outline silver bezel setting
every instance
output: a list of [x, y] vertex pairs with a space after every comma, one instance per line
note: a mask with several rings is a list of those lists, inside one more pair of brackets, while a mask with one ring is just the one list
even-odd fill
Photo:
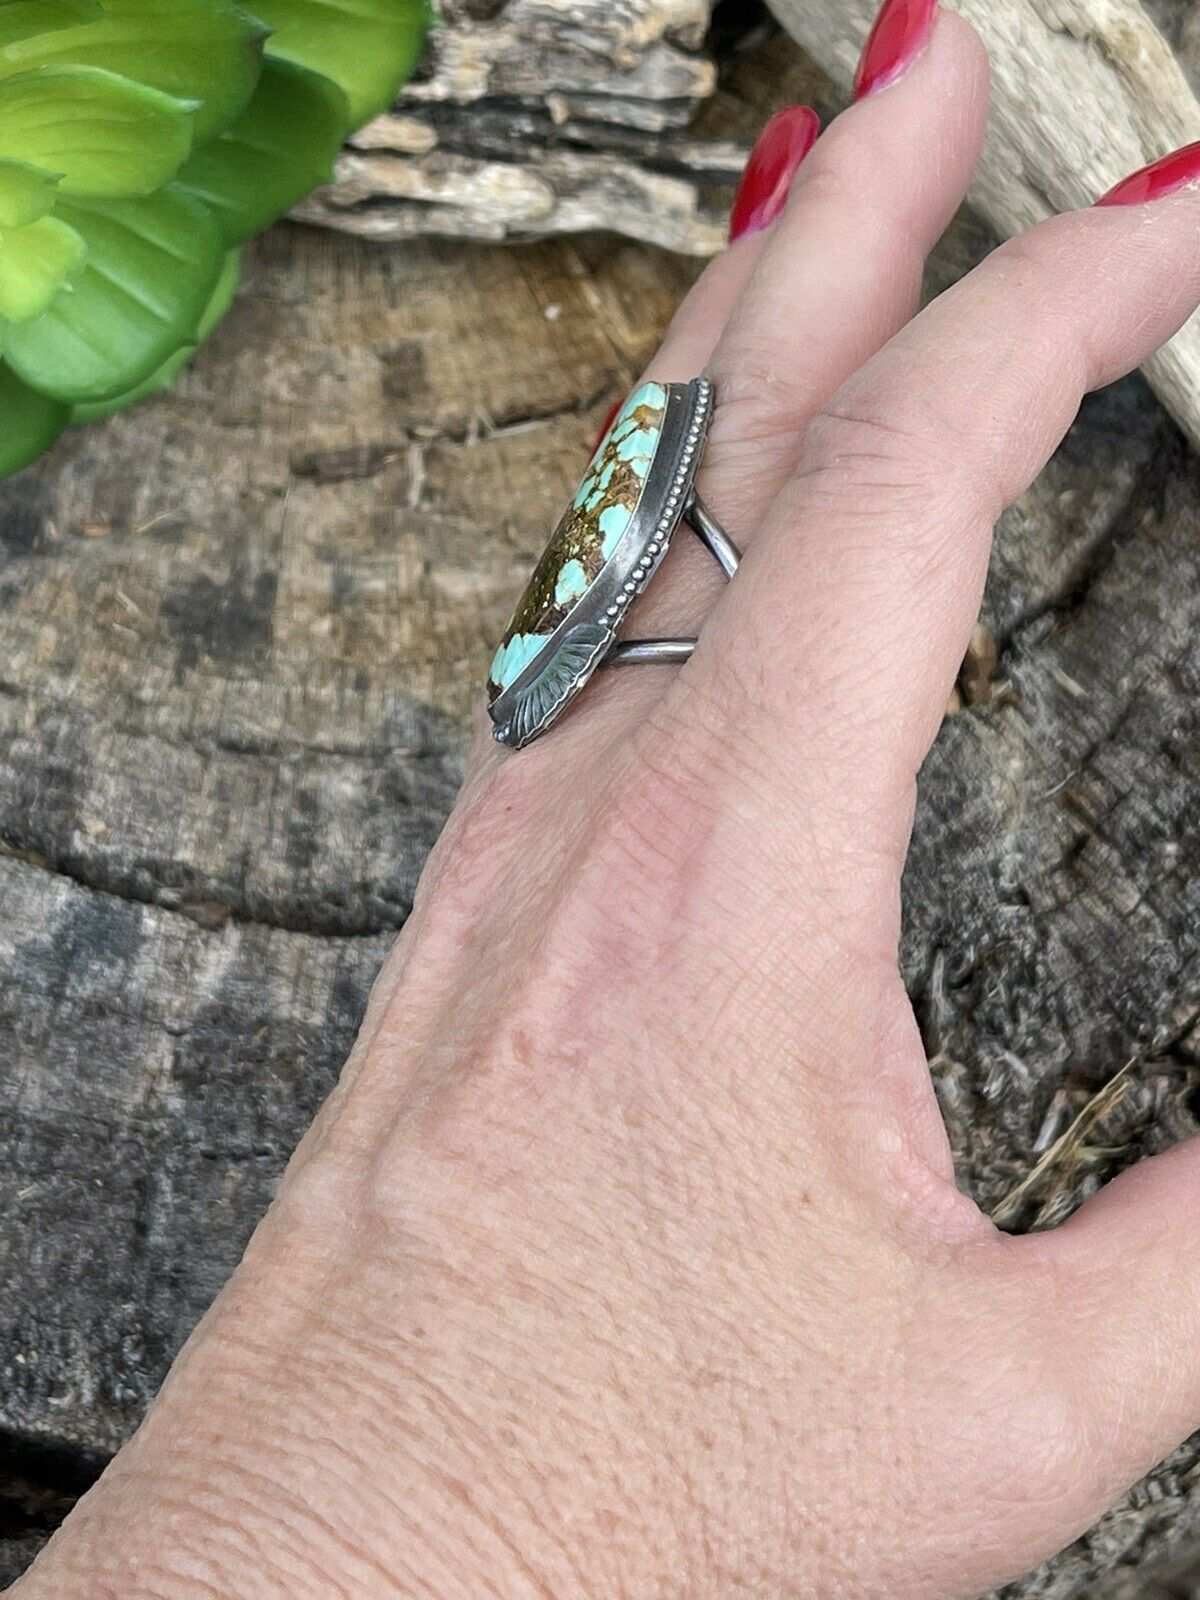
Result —
[[517, 679], [490, 702], [488, 709], [494, 725], [493, 738], [510, 749], [520, 749], [543, 732], [578, 694], [604, 659], [629, 608], [651, 580], [688, 508], [712, 410], [712, 384], [701, 377], [687, 384], [668, 384], [659, 440], [635, 512], [618, 546], [591, 585]]

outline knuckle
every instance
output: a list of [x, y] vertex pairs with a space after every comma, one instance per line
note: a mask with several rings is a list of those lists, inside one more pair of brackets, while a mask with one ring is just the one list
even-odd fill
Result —
[[823, 150], [824, 139], [803, 167], [801, 179], [792, 193], [795, 205], [806, 213], [835, 217], [843, 227], [850, 215], [859, 261], [878, 268], [886, 264], [889, 271], [902, 273], [916, 287], [920, 284], [931, 245], [929, 220], [922, 196], [888, 184], [881, 185], [875, 170], [864, 171], [863, 150], [856, 134], [847, 140], [832, 138]]
[[940, 535], [947, 527], [994, 523], [1008, 501], [999, 470], [990, 458], [988, 446], [910, 385], [899, 393], [895, 386], [849, 384], [820, 412], [808, 430], [805, 452], [795, 480], [805, 495], [836, 504], [839, 510], [865, 503], [876, 521], [880, 514], [894, 516], [912, 530], [928, 529]]
[[1027, 1352], [1021, 1354], [1019, 1374], [1004, 1369], [1005, 1408], [994, 1425], [987, 1475], [992, 1502], [1022, 1516], [1036, 1510], [1057, 1522], [1082, 1495], [1087, 1500], [1091, 1455], [1084, 1430], [1080, 1426], [1071, 1386], [1049, 1364], [1034, 1365]]
[[946, 453], [947, 443], [941, 418], [932, 415], [925, 400], [900, 396], [878, 386], [852, 383], [844, 386], [815, 417], [807, 436], [804, 468], [811, 472], [833, 471], [855, 481], [889, 482], [925, 490], [936, 477]]
[[1080, 236], [1080, 223], [1088, 221], [1077, 212], [1050, 219], [1002, 243], [978, 270], [977, 293], [984, 322], [1013, 334], [1019, 330], [1021, 362], [1025, 392], [1073, 395], [1072, 407], [1089, 386], [1090, 348], [1095, 323], [1094, 283], [1099, 264], [1088, 274], [1081, 274], [1080, 262], [1096, 259], [1094, 247]]
[[988, 259], [988, 270], [1004, 288], [1021, 292], [1043, 289], [1048, 274], [1053, 274], [1062, 263], [1072, 264], [1079, 259], [1079, 219], [1074, 213], [1050, 219], [1015, 235], [998, 246]]
[[838, 215], [844, 213], [847, 202], [847, 180], [853, 175], [852, 154], [845, 142], [839, 139], [832, 126], [826, 137], [821, 139], [803, 165], [798, 182], [793, 184], [789, 202], [791, 208], [809, 210], [831, 206]]
[[420, 878], [413, 908], [470, 926], [488, 905], [524, 839], [536, 832], [559, 801], [570, 774], [544, 751], [533, 750], [516, 761], [500, 758], [469, 776]]
[[675, 695], [652, 705], [632, 736], [630, 768], [612, 792], [596, 843], [602, 871], [614, 867], [631, 875], [633, 883], [643, 889], [648, 878], [673, 877], [691, 866], [712, 821], [711, 770], [714, 751], [701, 706], [691, 700], [686, 717], [680, 713]]
[[1093, 1434], [1080, 1374], [1071, 1359], [1072, 1340], [1054, 1338], [1052, 1330], [1069, 1330], [1079, 1317], [1072, 1280], [1048, 1267], [1038, 1271], [1025, 1254], [1011, 1252], [999, 1241], [983, 1285], [973, 1272], [961, 1299], [955, 1298], [943, 1335], [961, 1381], [957, 1426], [944, 1437], [950, 1482], [966, 1488], [1002, 1537], [1019, 1529], [1024, 1537], [1054, 1548], [1103, 1507], [1113, 1486], [1104, 1482], [1104, 1453]]
[[642, 769], [656, 774], [656, 782], [670, 790], [671, 803], [683, 805], [692, 821], [713, 810], [715, 785], [723, 778], [745, 769], [750, 752], [750, 729], [758, 724], [770, 698], [767, 681], [770, 652], [765, 623], [758, 629], [751, 618], [745, 622], [738, 649], [708, 653], [702, 671], [697, 664], [688, 664], [671, 693], [653, 707], [635, 735], [635, 746]]
[[727, 356], [718, 351], [710, 370], [719, 398], [709, 437], [710, 459], [718, 459], [723, 453], [799, 435], [807, 423], [816, 403], [812, 374], [793, 358], [786, 341], [739, 338], [736, 350]]

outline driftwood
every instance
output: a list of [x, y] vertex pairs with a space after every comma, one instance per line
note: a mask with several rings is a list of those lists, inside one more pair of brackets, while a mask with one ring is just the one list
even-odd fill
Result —
[[[676, 260], [624, 244], [557, 243], [504, 252], [425, 243], [386, 253], [301, 229], [265, 239], [231, 318], [175, 393], [61, 443], [46, 463], [0, 487], [5, 602], [0, 620], [0, 1026], [5, 1068], [0, 1083], [0, 1431], [10, 1483], [0, 1502], [13, 1572], [74, 1492], [134, 1427], [176, 1349], [235, 1262], [302, 1128], [331, 1083], [455, 785], [469, 703], [513, 592], [581, 461], [598, 416], [646, 355], [688, 276]], [[1056, 1216], [1125, 1162], [1195, 1129], [1200, 1070], [1200, 488], [1179, 440], [1136, 378], [1092, 402], [1039, 485], [1002, 524], [981, 635], [952, 716], [926, 768], [909, 878], [904, 958], [965, 1184], [990, 1208], [1014, 1190], [1072, 1115], [1133, 1055], [1131, 1085], [1088, 1146], [1042, 1180], [1018, 1221]], [[1200, 1440], [1016, 1594], [1095, 1597], [1099, 1575], [1200, 1524]], [[942, 277], [957, 273], [987, 242], [960, 228], [938, 263]], [[496, 360], [497, 307], [513, 332]]]
[[[1200, 106], [1184, 68], [1138, 0], [952, 0], [954, 7], [971, 20], [988, 46], [993, 66], [993, 91], [989, 138], [970, 199], [997, 234], [1004, 238], [1056, 212], [1084, 206], [1142, 163], [1200, 137]], [[840, 83], [848, 83], [863, 40], [877, 9], [877, 0], [770, 0], [774, 12], [813, 58]], [[1193, 441], [1200, 446], [1200, 317], [1196, 318], [1144, 367], [1150, 383]], [[1182, 26], [1181, 9], [1167, 1], [1158, 9], [1165, 24]]]
[[[678, 258], [613, 239], [547, 242], [512, 251], [419, 240], [386, 252], [312, 229], [279, 229], [257, 245], [234, 312], [175, 392], [61, 442], [46, 462], [0, 486], [0, 1574], [14, 1575], [75, 1493], [135, 1426], [175, 1351], [234, 1264], [299, 1134], [334, 1078], [456, 783], [469, 708], [506, 609], [578, 469], [600, 415], [637, 372], [692, 273]], [[1200, 1127], [1200, 489], [1193, 458], [1137, 377], [1092, 400], [1043, 478], [1001, 524], [982, 621], [951, 715], [925, 768], [907, 883], [903, 958], [964, 1184], [990, 1211], [1011, 1202], [1015, 1226], [1051, 1223], [1123, 1165]], [[1073, 1548], [1009, 1593], [1049, 1600], [1110, 1595], [1113, 1574], [1200, 1530], [1200, 1439], [1188, 1443]], [[779, 39], [733, 83], [762, 116], [769, 98], [826, 93]], [[963, 220], [938, 254], [935, 282], [958, 276], [992, 241]], [[1131, 1058], [1133, 1067], [1083, 1141], [1060, 1137]]]
[[339, 163], [337, 182], [303, 205], [299, 216], [376, 239], [398, 239], [429, 233], [497, 240], [605, 228], [692, 254], [710, 254], [722, 241], [728, 190], [741, 168], [744, 153], [737, 143], [690, 133], [688, 122], [716, 87], [716, 66], [705, 46], [713, 0], [547, 0], [494, 0], [486, 5], [454, 5], [431, 39], [422, 72], [403, 92], [394, 112], [361, 131]]
[[[301, 206], [300, 218], [381, 241], [431, 234], [504, 241], [604, 228], [690, 254], [708, 255], [721, 246], [729, 194], [744, 161], [749, 130], [695, 117], [715, 92], [717, 61], [760, 26], [752, 3], [735, 9], [718, 38], [708, 34], [713, 0], [573, 0], [567, 17], [560, 0], [462, 0], [445, 8], [445, 25], [434, 31], [422, 71], [391, 112], [359, 132], [339, 162], [337, 181]], [[990, 48], [995, 71], [990, 137], [971, 199], [998, 236], [1007, 236], [1059, 210], [1081, 206], [1144, 161], [1200, 136], [1200, 22], [1179, 0], [1029, 0], [950, 0], [975, 23]], [[774, 12], [811, 56], [844, 90], [878, 0], [770, 0]], [[1200, 445], [1200, 317], [1145, 366], [1149, 381], [1192, 440]]]

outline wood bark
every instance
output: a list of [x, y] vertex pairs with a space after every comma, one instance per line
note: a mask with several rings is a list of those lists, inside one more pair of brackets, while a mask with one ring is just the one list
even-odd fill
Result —
[[699, 105], [714, 95], [717, 65], [706, 47], [713, 0], [524, 0], [496, 0], [492, 3], [452, 5], [442, 26], [432, 33], [423, 70], [403, 92], [394, 112], [359, 132], [338, 165], [337, 181], [301, 206], [299, 216], [379, 240], [433, 233], [496, 240], [605, 228], [691, 254], [711, 254], [721, 244], [729, 189], [741, 169], [744, 152], [734, 141], [698, 136], [687, 127]]
[[[293, 1146], [344, 1059], [374, 973], [408, 906], [421, 861], [451, 802], [476, 689], [507, 609], [579, 469], [601, 412], [633, 379], [694, 270], [675, 256], [610, 239], [548, 242], [510, 250], [416, 241], [384, 252], [353, 239], [289, 227], [259, 242], [233, 313], [174, 392], [61, 442], [41, 465], [0, 486], [0, 1525], [0, 1573], [14, 1575], [77, 1491], [135, 1426], [179, 1345], [236, 1262]], [[1000, 524], [983, 618], [954, 706], [924, 770], [905, 895], [904, 972], [921, 1022], [964, 1187], [994, 1210], [1057, 1148], [1012, 1218], [1023, 1228], [1052, 1222], [1122, 1166], [1200, 1128], [1200, 487], [1193, 457], [1137, 377], [1091, 400], [1044, 476]], [[1005, 1595], [1096, 1599], [1200, 1527], [1200, 1440], [1191, 1440], [1076, 1545]], [[812, 74], [777, 42], [734, 83], [759, 115]], [[937, 255], [934, 286], [959, 276], [993, 241], [963, 218]], [[1125, 1086], [1085, 1142], [1061, 1144], [1067, 1125], [1131, 1059]]]
[[71, 433], [39, 466], [0, 485], [0, 1373], [0, 1570], [13, 1574], [71, 1494], [134, 1427], [180, 1342], [233, 1266], [293, 1147], [344, 1060], [378, 964], [406, 914], [419, 869], [455, 794], [468, 714], [501, 623], [608, 403], [632, 383], [691, 274], [680, 261], [614, 242], [501, 251], [420, 244], [385, 253], [355, 241], [290, 227], [259, 242], [235, 310], [173, 393], [99, 427]]
[[[992, 104], [987, 143], [970, 198], [997, 235], [1007, 237], [1057, 212], [1086, 206], [1127, 173], [1183, 144], [1200, 139], [1200, 106], [1187, 72], [1147, 10], [1133, 0], [952, 0], [953, 6], [974, 24], [988, 48], [993, 70]], [[770, 0], [772, 9], [807, 52], [840, 84], [849, 84], [860, 48], [877, 10], [877, 0]], [[1200, 445], [1200, 315], [1144, 366], [1149, 382], [1194, 443]], [[1167, 1], [1155, 10], [1190, 52], [1196, 44], [1194, 20], [1185, 21], [1180, 8]]]

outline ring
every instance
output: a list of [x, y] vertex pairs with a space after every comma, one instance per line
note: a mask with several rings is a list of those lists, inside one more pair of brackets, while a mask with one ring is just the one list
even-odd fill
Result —
[[487, 701], [495, 740], [513, 750], [522, 748], [543, 733], [585, 686], [600, 664], [679, 663], [691, 656], [696, 640], [683, 638], [617, 641], [616, 634], [630, 607], [652, 579], [679, 524], [686, 521], [730, 579], [741, 560], [737, 548], [701, 502], [694, 486], [713, 406], [712, 382], [702, 377], [686, 384], [644, 383], [629, 396], [596, 449], [576, 495], [560, 519], [530, 579], [491, 663]]

